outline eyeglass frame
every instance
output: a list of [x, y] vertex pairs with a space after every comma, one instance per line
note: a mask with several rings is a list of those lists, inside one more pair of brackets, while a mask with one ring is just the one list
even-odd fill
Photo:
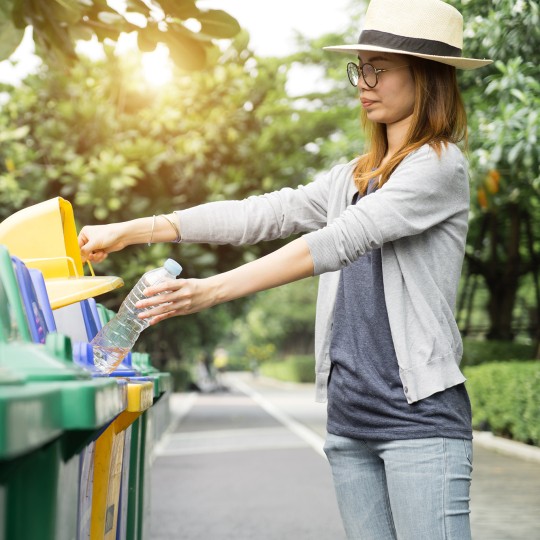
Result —
[[[405, 67], [411, 67], [408, 65], [404, 65], [385, 69], [381, 69], [375, 68], [371, 63], [365, 63], [360, 66], [360, 65], [350, 61], [347, 65], [347, 73], [350, 84], [354, 87], [358, 87], [358, 84], [360, 80], [360, 74], [364, 82], [368, 88], [372, 89], [376, 87], [378, 83], [378, 75], [381, 73]], [[365, 66], [369, 66], [372, 68], [375, 75], [375, 85], [370, 85], [367, 81], [363, 70]], [[357, 79], [355, 84], [351, 76], [351, 69], [353, 65], [355, 67]]]

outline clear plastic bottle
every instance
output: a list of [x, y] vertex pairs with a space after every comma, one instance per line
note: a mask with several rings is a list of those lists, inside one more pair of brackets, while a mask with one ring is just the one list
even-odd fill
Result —
[[96, 368], [103, 373], [111, 373], [118, 366], [133, 347], [141, 332], [148, 327], [150, 319], [138, 319], [138, 314], [146, 310], [136, 308], [135, 304], [140, 300], [147, 297], [142, 293], [146, 288], [166, 280], [174, 279], [182, 272], [182, 266], [172, 259], [167, 259], [163, 266], [147, 272], [142, 276], [123, 302], [116, 316], [107, 323], [102, 328], [90, 343], [93, 348], [93, 357]]

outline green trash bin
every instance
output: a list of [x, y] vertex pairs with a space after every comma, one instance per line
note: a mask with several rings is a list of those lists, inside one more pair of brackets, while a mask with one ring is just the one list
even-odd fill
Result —
[[61, 473], [59, 469], [60, 462], [58, 441], [62, 432], [61, 427], [60, 394], [58, 388], [29, 385], [15, 375], [9, 374], [4, 367], [0, 376], [0, 538], [26, 540], [55, 538], [56, 528], [56, 498], [46, 496], [47, 492], [56, 489]]
[[[66, 380], [65, 373], [54, 373], [54, 369], [39, 369], [45, 361], [53, 359], [43, 347], [18, 342], [10, 345], [1, 344], [0, 365], [6, 371], [6, 360], [17, 358], [16, 373], [20, 383], [0, 386], [6, 409], [29, 410], [33, 415], [34, 423], [44, 428], [52, 426], [56, 428], [54, 441], [39, 441], [46, 444], [40, 447], [26, 447], [26, 454], [19, 458], [12, 450], [20, 445], [14, 433], [40, 431], [32, 423], [30, 431], [25, 417], [17, 418], [7, 425], [11, 426], [5, 434], [3, 446], [10, 451], [3, 455], [0, 477], [0, 485], [4, 486], [5, 511], [11, 522], [5, 524], [7, 538], [38, 538], [42, 540], [70, 540], [77, 537], [77, 531], [84, 530], [84, 521], [90, 524], [91, 495], [88, 491], [88, 485], [80, 484], [80, 468], [91, 468], [93, 445], [100, 429], [124, 410], [125, 404], [116, 382], [108, 379], [78, 379]], [[47, 405], [38, 409], [38, 397], [25, 406], [17, 405], [19, 396], [45, 396], [48, 400]], [[47, 509], [39, 516], [32, 514], [32, 520], [18, 519], [25, 508], [35, 508], [37, 506]], [[39, 535], [33, 535], [37, 526], [41, 531]]]
[[[9, 539], [71, 540], [78, 537], [85, 493], [80, 486], [80, 470], [85, 463], [91, 463], [88, 458], [95, 438], [101, 428], [116, 417], [126, 407], [126, 400], [115, 381], [106, 379], [95, 379], [71, 362], [71, 341], [63, 335], [49, 334], [45, 345], [30, 343], [30, 335], [9, 253], [0, 245], [0, 371], [3, 375], [0, 384], [0, 401], [7, 419], [3, 424], [0, 460], [0, 536]], [[28, 508], [32, 508], [32, 518], [28, 519]], [[28, 441], [20, 433], [28, 433]]]

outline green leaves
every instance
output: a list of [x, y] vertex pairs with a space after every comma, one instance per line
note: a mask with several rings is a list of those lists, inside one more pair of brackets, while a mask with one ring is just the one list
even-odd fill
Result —
[[[477, 57], [488, 57], [495, 60], [494, 64], [473, 72], [462, 72], [460, 77], [468, 110], [471, 175], [473, 190], [469, 244], [476, 246], [468, 258], [471, 272], [482, 276], [489, 290], [488, 307], [490, 322], [489, 336], [510, 340], [513, 334], [512, 317], [520, 282], [526, 273], [533, 273], [533, 279], [540, 279], [532, 253], [537, 250], [540, 233], [538, 218], [538, 201], [540, 194], [540, 148], [538, 144], [540, 136], [540, 65], [537, 59], [540, 46], [540, 18], [538, 2], [516, 2], [512, 0], [470, 0], [466, 3], [454, 2], [463, 13], [465, 22], [465, 55]], [[526, 304], [531, 313], [535, 311], [533, 295], [518, 299]], [[498, 179], [494, 190], [493, 178]]]
[[10, 0], [3, 0], [0, 4], [0, 59], [8, 58], [13, 53], [20, 43], [24, 34], [24, 27], [17, 27], [11, 19], [12, 4]]
[[[525, 62], [519, 57], [504, 62], [497, 62], [495, 67], [497, 71], [489, 76], [485, 92], [481, 104], [474, 95], [473, 99], [477, 107], [471, 117], [471, 125], [475, 127], [479, 136], [471, 141], [475, 148], [473, 156], [475, 166], [485, 169], [494, 168], [500, 170], [504, 176], [513, 178], [513, 182], [506, 185], [513, 190], [506, 194], [515, 201], [514, 188], [520, 187], [520, 198], [526, 206], [530, 197], [540, 195], [537, 186], [537, 179], [540, 179], [540, 149], [538, 143], [540, 139], [540, 118], [538, 112], [540, 105], [540, 84], [538, 80], [540, 72], [534, 64]], [[504, 196], [499, 202], [504, 204]]]
[[23, 139], [29, 134], [30, 129], [28, 125], [24, 125], [10, 130], [8, 129], [2, 130], [0, 133], [0, 145], [9, 141], [15, 141]]
[[195, 3], [195, 0], [186, 0], [182, 1], [172, 0], [161, 0], [159, 3], [161, 8], [165, 14], [167, 16], [184, 20], [191, 18], [197, 18], [200, 12]]
[[[21, 41], [24, 29], [28, 25], [32, 25], [38, 53], [48, 62], [62, 61], [71, 65], [76, 58], [75, 47], [77, 39], [89, 39], [94, 35], [102, 43], [106, 38], [116, 42], [122, 33], [137, 32], [138, 36], [137, 42], [142, 52], [154, 51], [158, 43], [164, 43], [169, 47], [171, 57], [179, 68], [186, 71], [200, 70], [208, 66], [208, 61], [216, 56], [214, 39], [231, 39], [241, 30], [237, 20], [221, 10], [199, 10], [194, 0], [153, 0], [152, 4], [137, 0], [127, 0], [124, 11], [112, 8], [105, 0], [51, 0], [36, 2], [29, 0], [4, 0], [0, 7], [0, 59], [8, 58]], [[186, 26], [188, 20], [199, 21], [200, 30], [195, 32]], [[130, 14], [142, 15], [142, 24], [136, 26], [131, 20]]]
[[539, 362], [501, 362], [466, 368], [465, 373], [467, 380], [466, 384], [471, 400], [473, 415], [473, 424], [475, 428], [488, 429], [494, 433], [530, 444], [540, 445], [540, 408], [538, 404], [538, 397], [540, 389], [540, 367]]
[[240, 27], [237, 21], [227, 13], [221, 10], [208, 10], [210, 11], [201, 12], [196, 18], [201, 24], [201, 33], [217, 38], [223, 38], [227, 39], [232, 38], [240, 31]]
[[496, 60], [495, 64], [476, 72], [464, 73], [462, 79], [465, 87], [466, 103], [469, 107], [471, 158], [473, 169], [473, 182], [478, 186], [489, 169], [500, 170], [502, 176], [511, 179], [499, 195], [497, 204], [505, 204], [507, 200], [516, 201], [516, 188], [520, 189], [517, 201], [527, 207], [529, 198], [540, 195], [537, 187], [540, 179], [540, 149], [538, 143], [540, 136], [540, 121], [538, 113], [540, 105], [540, 66], [536, 59], [540, 44], [540, 7], [537, 2], [516, 2], [509, 0], [494, 0], [488, 3], [478, 0], [470, 0], [466, 4], [457, 6], [463, 12], [466, 23], [466, 40], [465, 47], [467, 54], [490, 57]]
[[163, 40], [168, 47], [171, 57], [177, 66], [184, 70], [191, 71], [199, 70], [203, 69], [206, 65], [207, 52], [206, 51], [207, 45], [191, 37], [191, 32], [178, 25], [171, 25], [169, 31], [163, 34]]

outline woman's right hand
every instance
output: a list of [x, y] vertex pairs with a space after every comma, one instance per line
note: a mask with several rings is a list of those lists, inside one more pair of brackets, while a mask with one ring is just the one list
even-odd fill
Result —
[[124, 238], [124, 224], [120, 223], [113, 223], [111, 224], [87, 226], [83, 227], [78, 236], [78, 242], [80, 249], [83, 262], [89, 261], [98, 263], [102, 261], [107, 257], [109, 253], [122, 250], [127, 244]]

